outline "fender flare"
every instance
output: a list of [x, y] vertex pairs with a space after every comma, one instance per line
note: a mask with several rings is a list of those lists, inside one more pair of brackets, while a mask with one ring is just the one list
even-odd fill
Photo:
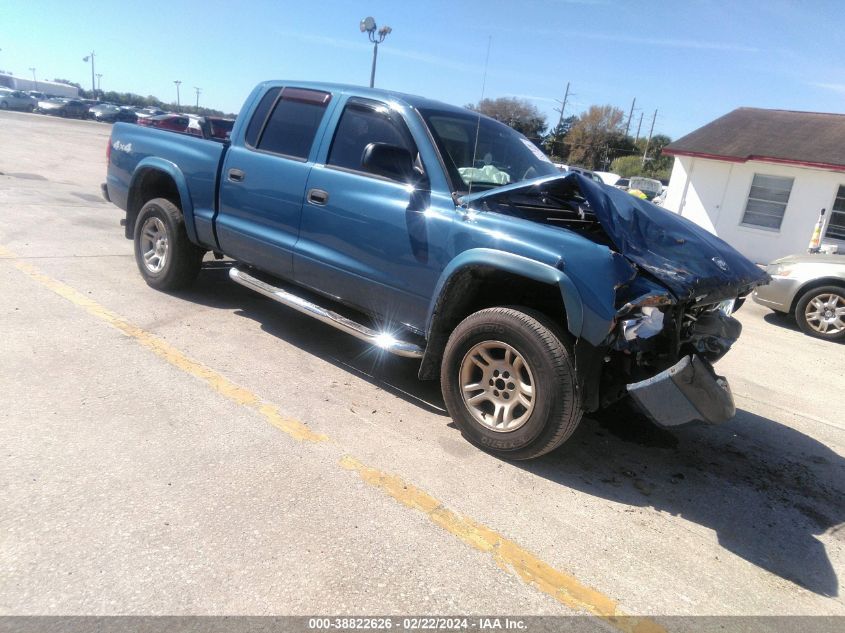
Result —
[[474, 248], [463, 252], [452, 260], [444, 269], [438, 281], [429, 306], [425, 333], [430, 334], [437, 316], [437, 310], [445, 293], [449, 291], [448, 282], [457, 274], [471, 267], [492, 268], [543, 283], [559, 286], [567, 320], [567, 329], [577, 339], [580, 335], [583, 327], [584, 309], [579, 291], [567, 274], [553, 266], [522, 256], [498, 250], [485, 248]]
[[475, 248], [463, 252], [456, 257], [446, 266], [437, 282], [429, 307], [426, 328], [427, 347], [420, 368], [419, 374], [421, 379], [430, 379], [438, 374], [443, 349], [449, 333], [441, 332], [437, 322], [443, 306], [452, 292], [457, 292], [451, 286], [451, 282], [461, 278], [463, 272], [473, 268], [499, 270], [534, 281], [558, 287], [566, 317], [565, 327], [576, 339], [580, 338], [583, 327], [584, 315], [584, 308], [579, 291], [568, 275], [556, 267], [522, 256], [498, 250], [485, 248]]
[[143, 174], [150, 171], [157, 171], [165, 174], [171, 178], [179, 195], [179, 205], [182, 212], [188, 237], [193, 243], [197, 244], [197, 237], [194, 219], [193, 206], [186, 179], [177, 165], [160, 157], [148, 156], [140, 161], [135, 168], [129, 186], [127, 200], [131, 201], [134, 193], [139, 185]]

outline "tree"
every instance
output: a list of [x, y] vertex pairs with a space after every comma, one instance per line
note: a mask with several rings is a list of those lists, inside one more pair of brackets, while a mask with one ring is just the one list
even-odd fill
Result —
[[636, 155], [617, 157], [611, 164], [610, 171], [619, 175], [624, 178], [628, 178], [634, 176], [644, 175], [642, 164], [642, 157]]
[[532, 104], [527, 100], [514, 97], [502, 97], [494, 99], [484, 98], [477, 105], [467, 104], [466, 108], [483, 114], [508, 125], [539, 144], [541, 137], [547, 126], [546, 117]]
[[57, 78], [58, 79], [53, 79], [53, 82], [71, 86], [81, 89], [81, 85], [78, 83], [65, 79], [61, 79]]
[[625, 136], [624, 121], [624, 111], [612, 105], [594, 106], [579, 116], [577, 121], [568, 135], [567, 141], [571, 148], [569, 156], [569, 163], [585, 166], [590, 169], [606, 168], [618, 152], [630, 152], [634, 144]]
[[570, 149], [567, 143], [567, 136], [577, 120], [576, 116], [571, 116], [562, 120], [543, 140], [542, 146], [547, 155], [555, 162], [566, 162], [568, 158]]

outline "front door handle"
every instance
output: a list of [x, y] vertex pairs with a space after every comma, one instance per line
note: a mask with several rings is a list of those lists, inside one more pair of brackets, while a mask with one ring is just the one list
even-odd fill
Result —
[[308, 191], [307, 198], [308, 202], [317, 205], [321, 206], [327, 204], [329, 198], [329, 194], [325, 191], [320, 189], [313, 188]]
[[244, 181], [245, 177], [245, 172], [239, 169], [233, 168], [228, 171], [227, 176], [229, 181], [233, 182], [237, 182], [239, 183]]

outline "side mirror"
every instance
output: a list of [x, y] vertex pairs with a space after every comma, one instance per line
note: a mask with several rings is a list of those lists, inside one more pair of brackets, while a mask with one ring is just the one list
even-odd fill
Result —
[[362, 167], [368, 172], [403, 182], [412, 183], [419, 179], [419, 174], [416, 170], [414, 160], [409, 150], [405, 148], [384, 143], [371, 143], [366, 146], [362, 155]]

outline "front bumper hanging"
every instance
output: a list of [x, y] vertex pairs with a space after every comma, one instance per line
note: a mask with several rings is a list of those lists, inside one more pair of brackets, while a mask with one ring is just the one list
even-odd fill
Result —
[[729, 420], [735, 415], [736, 409], [730, 388], [726, 379], [715, 374], [711, 364], [697, 355], [691, 355], [683, 358], [672, 367], [646, 380], [627, 385], [628, 391], [641, 410], [659, 425], [669, 427], [677, 426], [697, 420], [715, 424]]

